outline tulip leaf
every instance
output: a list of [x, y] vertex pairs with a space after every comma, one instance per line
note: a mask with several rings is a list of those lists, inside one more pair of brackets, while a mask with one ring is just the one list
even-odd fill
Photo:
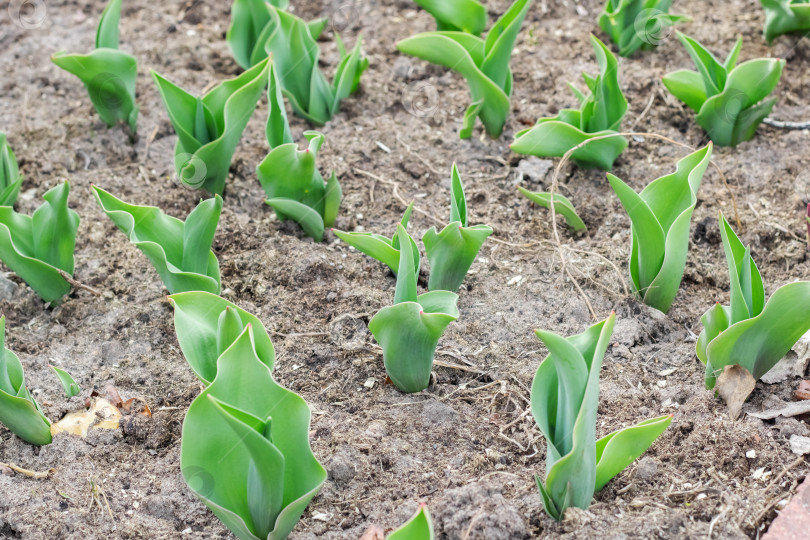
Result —
[[627, 146], [627, 140], [617, 134], [627, 110], [627, 102], [619, 87], [617, 59], [596, 36], [591, 36], [591, 41], [601, 72], [596, 78], [583, 74], [584, 79], [591, 93], [587, 96], [576, 90], [575, 94], [580, 102], [580, 109], [564, 109], [555, 117], [539, 119], [535, 126], [517, 133], [514, 141], [510, 146], [513, 152], [541, 157], [561, 157], [581, 144], [588, 142], [572, 152], [571, 159], [579, 166], [585, 168], [611, 169], [616, 159]]
[[638, 194], [618, 178], [608, 173], [609, 181], [631, 221], [632, 246], [629, 267], [633, 291], [644, 303], [664, 312], [668, 311], [679, 289], [685, 267], [689, 241], [689, 227], [692, 213], [697, 201], [696, 195], [712, 154], [712, 143], [680, 160], [675, 173], [656, 179]]
[[486, 239], [493, 233], [492, 228], [486, 225], [467, 226], [467, 208], [463, 189], [457, 167], [454, 163], [451, 175], [451, 203], [450, 222], [440, 233], [432, 226], [422, 237], [430, 267], [430, 274], [428, 287], [430, 291], [440, 290], [457, 291]]
[[51, 367], [59, 379], [63, 387], [68, 398], [70, 398], [80, 393], [80, 388], [71, 375], [67, 371], [52, 365], [49, 367]]
[[191, 291], [206, 291], [218, 294], [221, 289], [219, 263], [211, 248], [222, 207], [222, 199], [217, 195], [211, 199], [201, 201], [184, 222], [166, 214], [156, 207], [127, 204], [94, 185], [93, 190], [100, 207], [133, 244], [145, 254], [154, 267], [167, 289], [172, 293]]
[[785, 60], [768, 58], [755, 59], [736, 65], [743, 41], [739, 38], [725, 62], [721, 63], [715, 56], [698, 42], [686, 35], [678, 33], [679, 38], [697, 67], [697, 71], [679, 70], [663, 77], [664, 84], [672, 94], [697, 112], [696, 121], [707, 133], [712, 141], [719, 146], [733, 146], [752, 139], [760, 123], [769, 115], [777, 99], [768, 97], [778, 85], [785, 64]]
[[810, 1], [806, 0], [760, 0], [765, 13], [764, 35], [770, 45], [774, 38], [780, 35], [797, 32], [802, 32], [806, 33], [810, 28]]
[[386, 537], [386, 540], [434, 540], [435, 536], [433, 524], [430, 514], [426, 505], [422, 504], [416, 514], [405, 523]]
[[547, 442], [545, 483], [538, 475], [536, 481], [547, 513], [556, 520], [562, 520], [567, 508], [575, 506], [586, 510], [594, 494], [612, 478], [643, 453], [669, 424], [672, 420], [669, 416], [642, 422], [636, 426], [620, 430], [596, 442], [596, 414], [598, 406], [599, 378], [603, 357], [608, 346], [616, 315], [612, 314], [608, 319], [592, 326], [582, 334], [564, 338], [551, 332], [537, 330], [536, 334], [549, 350], [549, 354], [537, 369], [531, 388], [531, 412]]
[[[488, 134], [494, 138], [500, 136], [510, 110], [510, 99], [513, 77], [508, 63], [519, 31], [532, 0], [516, 0], [482, 39], [469, 33], [446, 30], [419, 34], [398, 42], [396, 47], [402, 52], [448, 68], [460, 74], [468, 82], [472, 103], [466, 111], [459, 138], [471, 137], [475, 117], [480, 118]], [[458, 2], [444, 3], [446, 10]], [[462, 20], [454, 16], [454, 21]]]
[[[565, 196], [558, 194], [554, 194], [554, 208], [557, 213], [563, 216], [568, 226], [577, 231], [586, 230], [587, 227], [579, 216], [570, 200]], [[517, 188], [523, 195], [536, 204], [545, 208], [549, 208], [551, 204], [551, 194], [546, 192], [531, 192], [519, 186]]]
[[214, 294], [203, 292], [189, 292], [171, 295], [169, 299], [175, 311], [174, 320], [177, 337], [183, 354], [197, 377], [206, 384], [210, 384], [217, 375], [217, 359], [225, 352], [249, 324], [253, 327], [253, 338], [257, 357], [272, 371], [275, 360], [274, 348], [270, 338], [260, 320], [246, 311]]
[[0, 260], [26, 282], [44, 301], [52, 304], [57, 302], [70, 291], [70, 285], [62, 275], [62, 271], [72, 276], [74, 269], [74, 254], [76, 235], [80, 218], [76, 212], [68, 208], [69, 182], [64, 182], [43, 194], [44, 203], [29, 217], [15, 212], [11, 206], [0, 206]]
[[138, 108], [135, 102], [135, 87], [137, 75], [137, 61], [133, 56], [118, 50], [119, 40], [118, 28], [121, 8], [121, 0], [111, 0], [102, 13], [96, 33], [96, 49], [87, 55], [69, 54], [61, 51], [52, 55], [51, 60], [59, 67], [77, 76], [86, 87], [93, 106], [103, 121], [109, 126], [113, 126], [119, 122], [126, 122], [132, 135], [136, 133]]
[[268, 59], [266, 59], [235, 78], [221, 82], [202, 97], [195, 97], [153, 71], [152, 74], [178, 138], [175, 150], [175, 168], [183, 184], [195, 189], [204, 189], [213, 194], [223, 194], [231, 162], [236, 147], [267, 82]]
[[306, 507], [326, 479], [326, 472], [314, 456], [309, 443], [310, 409], [301, 397], [277, 384], [273, 378], [271, 369], [257, 354], [253, 324], [248, 324], [240, 335], [217, 360], [216, 378], [191, 404], [183, 426], [181, 453], [181, 467], [184, 478], [191, 489], [233, 533], [242, 539], [281, 540], [287, 537], [298, 522]]
[[457, 31], [477, 35], [481, 34], [485, 29], [487, 21], [487, 14], [486, 7], [476, 0], [413, 0], [417, 4], [433, 16], [437, 24], [437, 31]]
[[599, 24], [602, 30], [610, 36], [612, 40], [619, 48], [619, 55], [626, 57], [630, 56], [638, 50], [650, 50], [656, 47], [668, 34], [668, 29], [680, 22], [692, 20], [686, 16], [669, 14], [669, 9], [673, 0], [607, 0], [604, 8], [599, 18]]
[[14, 154], [10, 146], [8, 145], [6, 135], [0, 131], [0, 206], [13, 206], [19, 194], [23, 178], [19, 175], [18, 165]]
[[18, 356], [5, 347], [5, 316], [0, 316], [0, 422], [16, 435], [30, 444], [39, 445], [46, 445], [52, 442], [49, 420], [44, 415], [39, 405], [29, 392], [25, 386], [23, 369]]

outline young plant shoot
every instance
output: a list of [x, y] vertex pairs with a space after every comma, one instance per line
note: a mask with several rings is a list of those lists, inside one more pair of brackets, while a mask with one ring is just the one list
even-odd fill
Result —
[[638, 50], [653, 50], [668, 34], [668, 29], [680, 22], [692, 20], [688, 17], [681, 15], [670, 15], [669, 10], [673, 0], [607, 0], [603, 11], [599, 18], [600, 28], [611, 37], [612, 41], [618, 46], [620, 56], [629, 57]]
[[[459, 317], [457, 306], [458, 297], [455, 293], [444, 290], [436, 290], [417, 296], [417, 284], [418, 270], [412, 257], [400, 257], [394, 305], [381, 309], [369, 322], [368, 328], [382, 348], [386, 372], [397, 388], [408, 393], [418, 392], [428, 387], [436, 347], [439, 339], [449, 324]], [[397, 226], [397, 234], [400, 246], [415, 245], [401, 224]]]
[[699, 42], [679, 32], [679, 38], [697, 67], [697, 71], [687, 70], [676, 71], [663, 77], [663, 83], [672, 94], [697, 113], [696, 120], [714, 143], [720, 146], [733, 146], [752, 139], [760, 123], [768, 116], [777, 101], [777, 97], [768, 98], [779, 83], [785, 60], [766, 58], [755, 59], [736, 65], [742, 45], [742, 37], [738, 40], [723, 64]]
[[430, 514], [426, 505], [423, 502], [415, 515], [400, 527], [390, 533], [385, 540], [434, 540], [435, 536], [433, 524]]
[[331, 227], [336, 219], [342, 195], [342, 190], [334, 171], [326, 184], [316, 166], [317, 153], [324, 141], [324, 135], [316, 131], [306, 131], [304, 135], [310, 144], [305, 150], [299, 150], [298, 145], [292, 141], [281, 91], [276, 75], [275, 65], [270, 63], [268, 94], [270, 111], [266, 131], [271, 150], [255, 171], [268, 198], [265, 202], [274, 209], [279, 220], [290, 219], [296, 221], [306, 233], [316, 241], [321, 242], [325, 227]]
[[537, 330], [536, 334], [550, 352], [537, 370], [531, 388], [531, 412], [547, 442], [545, 483], [538, 474], [536, 481], [546, 511], [553, 518], [559, 521], [563, 519], [566, 509], [572, 506], [587, 509], [595, 492], [600, 490], [614, 477], [640, 456], [670, 424], [672, 419], [670, 415], [654, 418], [614, 432], [596, 441], [596, 417], [599, 393], [599, 376], [603, 358], [613, 330], [615, 314], [611, 314], [609, 318], [591, 327], [584, 333], [566, 338], [550, 332]]
[[810, 328], [810, 282], [800, 281], [787, 284], [777, 289], [766, 303], [763, 282], [758, 269], [751, 256], [750, 248], [743, 245], [722, 214], [720, 220], [720, 230], [730, 278], [730, 306], [724, 306], [718, 303], [700, 318], [704, 327], [699, 336], [696, 347], [696, 355], [706, 365], [705, 382], [707, 389], [717, 388], [723, 396], [721, 376], [728, 367], [738, 366], [744, 368], [755, 382], [778, 363]]
[[[379, 234], [362, 232], [345, 232], [333, 229], [332, 232], [339, 238], [359, 251], [387, 265], [396, 276], [400, 265], [400, 246], [398, 234], [395, 232], [392, 238], [388, 238]], [[411, 241], [411, 250], [414, 260], [414, 266], [418, 276], [420, 265], [420, 257], [418, 248], [412, 238], [408, 236]], [[400, 222], [404, 230], [407, 226], [413, 209], [413, 202], [407, 208]]]
[[[215, 357], [214, 378], [190, 406], [182, 430], [181, 471], [189, 487], [236, 536], [243, 540], [283, 540], [288, 536], [328, 475], [313, 454], [308, 440], [311, 412], [303, 398], [277, 384], [272, 375], [274, 355], [273, 348], [261, 323], [232, 305], [208, 293], [194, 292], [169, 297], [176, 307], [183, 304], [207, 323], [203, 330], [185, 325], [176, 327], [185, 353], [191, 350]], [[215, 325], [217, 329], [212, 336], [210, 330]], [[205, 311], [200, 306], [214, 309]]]
[[761, 0], [762, 5], [765, 12], [765, 18], [764, 35], [769, 44], [778, 36], [785, 34], [796, 32], [805, 32], [810, 31], [810, 0]]
[[253, 326], [253, 340], [256, 354], [260, 361], [272, 370], [275, 362], [274, 348], [268, 334], [258, 318], [235, 305], [214, 294], [198, 292], [173, 294], [169, 299], [174, 309], [174, 322], [179, 344], [186, 359], [196, 376], [206, 385], [211, 384], [217, 374], [217, 360], [232, 344], [248, 325]]
[[222, 208], [222, 199], [217, 195], [211, 199], [201, 201], [188, 216], [185, 222], [165, 214], [158, 207], [129, 205], [94, 185], [94, 193], [101, 208], [120, 230], [126, 234], [130, 241], [147, 256], [170, 293], [190, 291], [205, 291], [219, 294], [221, 288], [219, 263], [211, 248]]
[[[587, 230], [587, 227], [578, 215], [571, 201], [566, 197], [559, 194], [554, 194], [554, 209], [556, 213], [563, 216], [568, 226], [577, 231]], [[516, 186], [520, 193], [539, 206], [549, 208], [551, 204], [551, 194], [547, 192], [531, 192], [519, 186]]]
[[88, 55], [70, 54], [59, 52], [52, 55], [51, 60], [59, 67], [77, 76], [85, 85], [94, 108], [105, 123], [109, 126], [113, 126], [119, 122], [127, 122], [131, 135], [135, 135], [139, 107], [135, 103], [135, 89], [137, 73], [137, 61], [133, 56], [118, 50], [119, 42], [119, 23], [121, 8], [121, 0], [110, 0], [101, 15], [96, 34], [96, 49]]
[[6, 135], [0, 131], [0, 206], [13, 206], [17, 199], [20, 189], [23, 180], [19, 173], [18, 166], [15, 156], [10, 146], [8, 145]]
[[[237, 61], [246, 68], [272, 55], [284, 95], [288, 98], [295, 114], [306, 119], [312, 124], [318, 126], [325, 124], [337, 113], [341, 101], [356, 91], [362, 74], [368, 66], [368, 59], [361, 54], [362, 38], [358, 38], [354, 48], [350, 51], [346, 50], [340, 38], [336, 33], [336, 39], [341, 58], [331, 84], [327, 80], [318, 65], [320, 53], [316, 40], [327, 20], [308, 23], [292, 14], [268, 4], [261, 6], [264, 0], [253, 0], [253, 2], [236, 2], [242, 4], [250, 4], [259, 15], [247, 15], [241, 10], [235, 13], [228, 38]], [[261, 24], [261, 33], [255, 33]]]
[[52, 365], [51, 368], [59, 379], [68, 398], [70, 398], [80, 393], [80, 388], [71, 375], [67, 371]]
[[175, 149], [175, 167], [180, 180], [186, 185], [195, 189], [203, 189], [213, 194], [223, 194], [232, 158], [236, 147], [267, 82], [268, 59], [266, 59], [235, 78], [223, 81], [202, 97], [193, 96], [153, 71], [152, 73], [178, 138]]
[[46, 445], [52, 442], [50, 423], [43, 413], [39, 405], [29, 392], [25, 385], [23, 369], [18, 356], [5, 347], [5, 316], [0, 316], [0, 422], [16, 435], [30, 444], [39, 445]]
[[461, 286], [468, 271], [485, 241], [493, 232], [492, 228], [486, 225], [468, 226], [466, 201], [457, 166], [454, 162], [451, 173], [451, 193], [450, 222], [441, 232], [437, 232], [435, 227], [431, 227], [422, 237], [430, 267], [429, 283], [428, 287], [430, 291], [443, 290], [455, 292]]
[[463, 32], [478, 36], [484, 31], [487, 21], [487, 14], [486, 7], [476, 0], [413, 0], [417, 4], [433, 16], [436, 21], [438, 31]]
[[[277, 21], [272, 14], [273, 9], [286, 10], [289, 5], [289, 0], [234, 0], [231, 6], [231, 23], [226, 35], [226, 39], [238, 64], [245, 70], [265, 59], [267, 55], [264, 44], [268, 36], [275, 30]], [[306, 23], [313, 40], [317, 40], [328, 22], [325, 17]]]
[[[561, 157], [577, 146], [591, 139], [617, 134], [620, 129], [622, 120], [627, 110], [627, 102], [619, 86], [617, 59], [599, 39], [591, 34], [591, 41], [601, 73], [595, 77], [582, 73], [590, 93], [587, 97], [573, 86], [569, 85], [580, 103], [580, 109], [562, 109], [556, 117], [540, 118], [534, 127], [519, 132], [510, 147], [515, 153], [543, 157]], [[571, 153], [571, 160], [580, 167], [610, 170], [615, 160], [627, 146], [627, 140], [617, 135], [589, 142]]]
[[682, 159], [677, 164], [675, 173], [656, 179], [638, 193], [614, 175], [608, 173], [608, 179], [631, 221], [632, 248], [629, 264], [632, 290], [644, 303], [666, 313], [669, 309], [678, 291], [684, 272], [688, 249], [690, 220], [697, 201], [696, 195], [712, 154], [712, 143]]
[[472, 134], [476, 118], [480, 118], [488, 134], [495, 139], [500, 136], [509, 113], [513, 78], [509, 63], [517, 35], [530, 6], [532, 0], [516, 0], [505, 14], [495, 23], [484, 39], [460, 32], [442, 31], [422, 33], [399, 42], [396, 47], [402, 52], [454, 70], [465, 78], [469, 86], [472, 102], [465, 113], [459, 136], [463, 139], [469, 138]]
[[76, 212], [68, 208], [69, 184], [65, 182], [47, 191], [43, 196], [45, 202], [30, 216], [19, 214], [9, 206], [0, 206], [0, 260], [23, 280], [46, 302], [54, 304], [69, 292], [71, 287], [70, 283], [63, 277], [63, 273], [72, 276], [74, 269], [74, 255], [76, 235], [80, 219]]

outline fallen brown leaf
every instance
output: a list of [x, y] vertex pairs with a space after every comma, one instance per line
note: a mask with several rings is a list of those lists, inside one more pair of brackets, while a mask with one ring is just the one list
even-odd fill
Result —
[[801, 380], [795, 393], [796, 400], [810, 400], [810, 380]]
[[726, 366], [724, 370], [717, 379], [716, 389], [719, 395], [723, 398], [727, 405], [729, 410], [729, 417], [733, 420], [737, 419], [740, 413], [743, 404], [747, 398], [754, 390], [756, 382], [752, 375], [744, 368], [738, 365]]

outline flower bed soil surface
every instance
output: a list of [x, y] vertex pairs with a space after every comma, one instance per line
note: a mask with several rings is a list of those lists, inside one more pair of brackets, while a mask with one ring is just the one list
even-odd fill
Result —
[[[771, 522], [776, 502], [789, 497], [808, 469], [788, 450], [789, 435], [810, 433], [804, 419], [729, 421], [724, 404], [703, 388], [703, 367], [693, 353], [700, 315], [717, 300], [727, 302], [728, 277], [716, 222], [719, 210], [734, 218], [731, 194], [736, 198], [743, 242], [750, 243], [769, 290], [810, 273], [804, 242], [803, 210], [810, 197], [809, 134], [762, 127], [754, 140], [735, 149], [716, 149], [714, 160], [726, 176], [730, 191], [712, 167], [706, 174], [693, 220], [690, 253], [681, 290], [668, 316], [647, 308], [624, 293], [630, 224], [602, 173], [564, 167], [560, 190], [572, 199], [590, 229], [578, 237], [559, 223], [570, 271], [600, 319], [617, 310], [616, 329], [602, 369], [598, 434], [662, 414], [674, 413], [674, 423], [644, 456], [597, 494], [589, 511], [573, 511], [559, 524], [545, 515], [533, 476], [544, 471], [545, 444], [528, 410], [529, 385], [545, 351], [532, 332], [535, 327], [572, 335], [593, 323], [588, 307], [564, 273], [553, 244], [548, 212], [518, 196], [516, 182], [533, 190], [549, 189], [549, 164], [509, 153], [513, 133], [576, 102], [565, 83], [596, 69], [589, 42], [602, 1], [535, 0], [515, 49], [513, 110], [501, 139], [456, 137], [469, 97], [462, 77], [395, 52], [396, 40], [434, 27], [431, 18], [407, 0], [294, 1], [296, 14], [332, 20], [321, 43], [324, 69], [333, 70], [338, 53], [331, 33], [337, 29], [350, 44], [361, 32], [371, 64], [359, 90], [323, 130], [327, 139], [318, 164], [339, 174], [345, 196], [337, 228], [392, 233], [408, 200], [417, 200], [410, 232], [416, 235], [447, 220], [450, 164], [457, 160], [467, 190], [471, 221], [494, 227], [460, 294], [461, 316], [439, 343], [437, 374], [435, 384], [422, 394], [404, 395], [385, 382], [381, 353], [366, 328], [370, 316], [393, 299], [394, 278], [386, 268], [328, 235], [317, 245], [292, 224], [278, 222], [265, 204], [253, 169], [266, 153], [264, 98], [237, 148], [216, 243], [226, 298], [256, 314], [270, 330], [278, 352], [276, 378], [308, 400], [313, 410], [311, 438], [314, 451], [330, 476], [291, 538], [356, 539], [371, 522], [392, 528], [407, 519], [422, 500], [430, 505], [440, 538], [500, 540], [530, 538], [753, 538]], [[139, 396], [149, 404], [154, 416], [125, 415], [118, 431], [92, 431], [86, 440], [59, 435], [52, 445], [35, 449], [0, 427], [0, 460], [35, 470], [55, 469], [44, 481], [0, 474], [0, 536], [31, 540], [61, 538], [225, 538], [231, 535], [184, 485], [179, 466], [181, 424], [186, 410], [201, 388], [179, 351], [165, 290], [146, 260], [98, 209], [89, 189], [92, 182], [132, 203], [156, 205], [183, 219], [202, 195], [181, 187], [173, 177], [174, 134], [148, 70], [153, 68], [194, 93], [240, 72], [223, 38], [229, 22], [228, 2], [124, 2], [120, 46], [138, 57], [139, 133], [134, 145], [121, 129], [107, 129], [94, 113], [81, 82], [50, 64], [49, 55], [58, 50], [89, 52], [103, 3], [48, 0], [46, 19], [37, 28], [23, 29], [0, 15], [0, 128], [7, 133], [25, 176], [19, 210], [31, 212], [46, 189], [67, 178], [72, 182], [71, 205], [81, 214], [75, 279], [103, 292], [73, 291], [60, 306], [49, 310], [24, 283], [0, 302], [8, 321], [8, 346], [22, 357], [28, 384], [52, 420], [81, 407], [90, 390], [114, 385], [125, 399]], [[683, 0], [672, 10], [693, 16], [682, 29], [722, 56], [741, 34], [745, 40], [741, 59], [771, 55], [788, 59], [773, 117], [783, 120], [808, 120], [810, 44], [785, 36], [768, 49], [761, 36], [764, 16], [756, 0]], [[692, 115], [659, 82], [664, 73], [693, 65], [673, 35], [655, 52], [621, 60], [621, 81], [631, 105], [624, 125], [696, 146], [706, 142]], [[613, 171], [636, 189], [671, 170], [686, 150], [648, 138], [632, 142]], [[791, 400], [796, 379], [773, 385], [759, 384], [745, 411]], [[68, 368], [83, 388], [81, 396], [67, 401], [48, 363]], [[487, 1], [493, 20], [509, 3]], [[296, 138], [309, 126], [291, 115]]]

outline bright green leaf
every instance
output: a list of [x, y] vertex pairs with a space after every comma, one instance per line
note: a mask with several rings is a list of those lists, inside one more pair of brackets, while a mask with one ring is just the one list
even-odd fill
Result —
[[780, 35], [796, 32], [802, 32], [806, 33], [810, 28], [810, 2], [807, 0], [761, 0], [762, 5], [765, 13], [764, 35], [769, 44], [774, 38]]
[[387, 536], [385, 540], [434, 540], [435, 536], [434, 529], [431, 517], [426, 504], [421, 504], [419, 509], [415, 515], [404, 524]]
[[[554, 208], [557, 213], [563, 216], [568, 226], [577, 231], [586, 230], [587, 228], [583, 221], [578, 215], [571, 201], [566, 197], [559, 194], [554, 194]], [[544, 192], [531, 192], [519, 186], [517, 188], [523, 195], [536, 204], [545, 208], [549, 208], [551, 204], [551, 194]]]
[[18, 196], [22, 182], [22, 176], [20, 176], [16, 159], [11, 147], [8, 145], [5, 133], [0, 132], [0, 206], [13, 206]]
[[68, 398], [70, 398], [76, 395], [80, 392], [80, 388], [71, 375], [67, 371], [52, 365], [49, 367], [51, 367], [59, 379], [63, 387]]

